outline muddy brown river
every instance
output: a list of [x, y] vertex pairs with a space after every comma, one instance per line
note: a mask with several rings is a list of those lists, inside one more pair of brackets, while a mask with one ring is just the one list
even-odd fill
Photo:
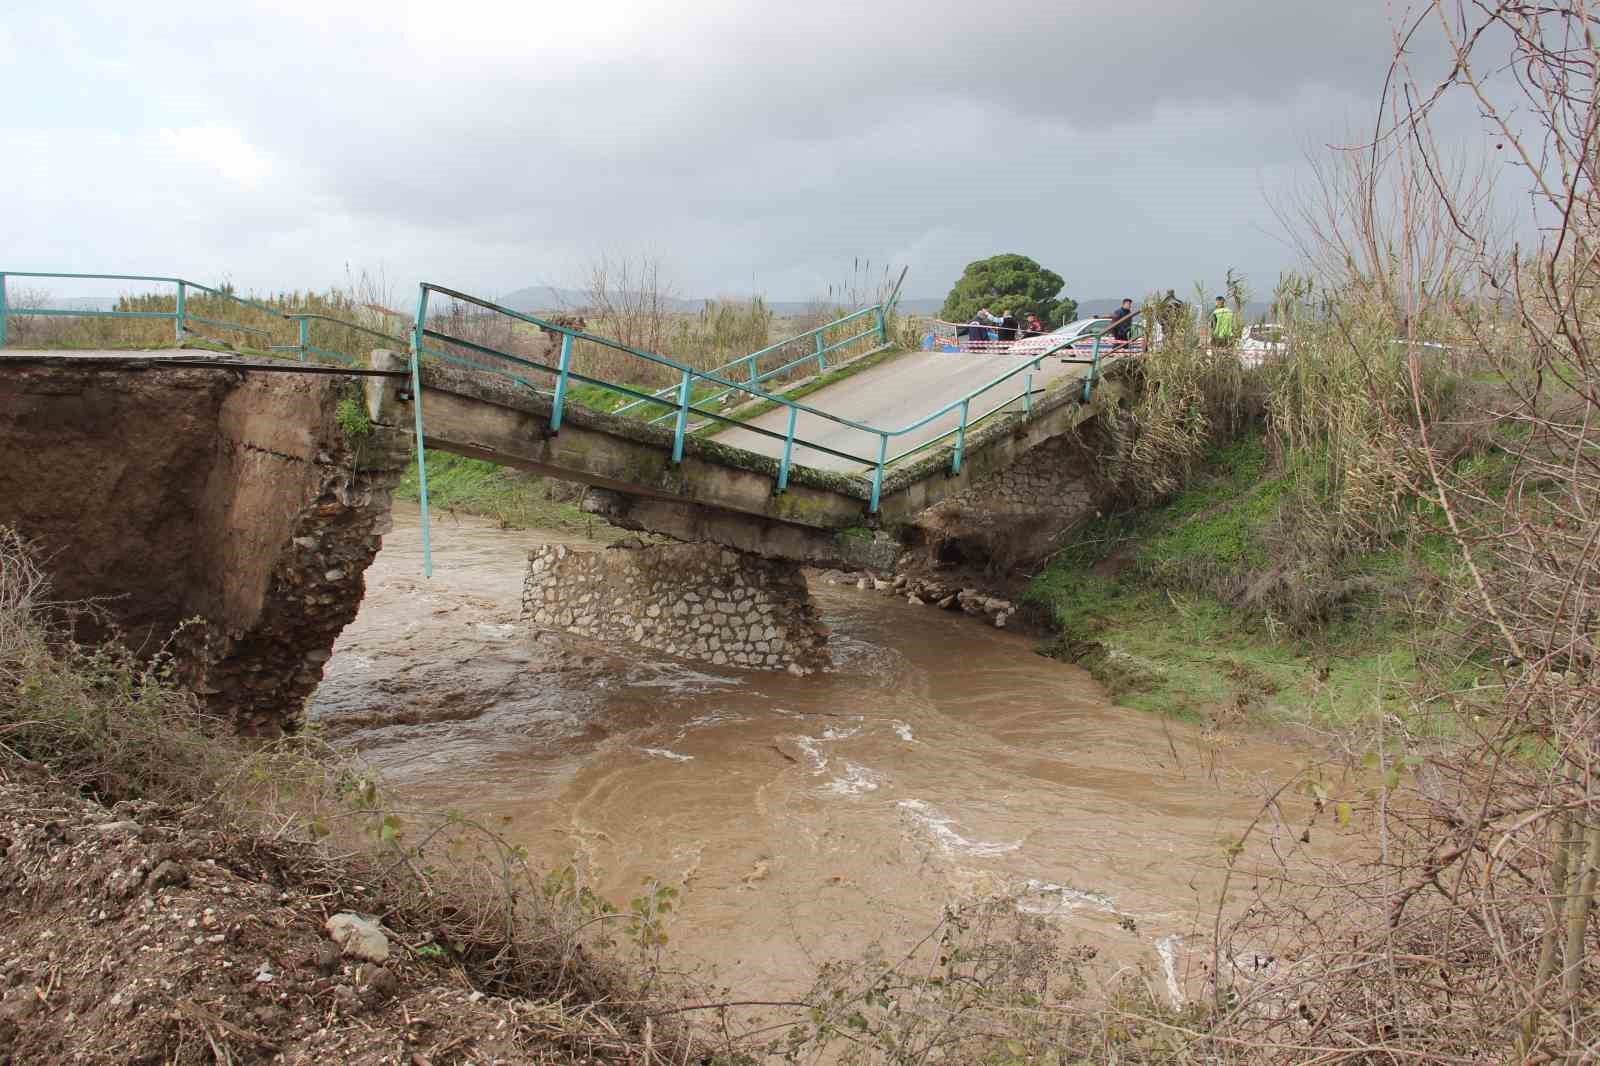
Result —
[[1086, 672], [1036, 655], [1030, 640], [962, 616], [812, 579], [817, 610], [832, 629], [833, 671], [808, 677], [701, 668], [628, 648], [605, 648], [526, 630], [517, 620], [525, 557], [531, 544], [584, 541], [540, 531], [503, 531], [480, 519], [435, 519], [433, 578], [423, 579], [416, 512], [397, 509], [396, 526], [370, 571], [362, 611], [340, 638], [311, 712], [404, 790], [424, 801], [499, 820], [546, 867], [574, 861], [601, 894], [624, 903], [649, 876], [684, 887], [671, 931], [674, 952], [745, 995], [802, 992], [823, 960], [859, 957], [869, 942], [908, 942], [933, 927], [945, 901], [1010, 891], [1031, 911], [1052, 916], [1072, 938], [1144, 956], [1173, 990], [1192, 983], [1180, 945], [1204, 940], [1220, 880], [1221, 844], [1257, 811], [1266, 782], [1290, 772], [1294, 753], [1270, 744], [1223, 746], [1191, 729], [1113, 705]]

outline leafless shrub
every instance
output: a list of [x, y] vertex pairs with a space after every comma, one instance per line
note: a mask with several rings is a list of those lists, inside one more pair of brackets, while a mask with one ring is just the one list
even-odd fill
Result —
[[[1355, 357], [1350, 372], [1356, 404], [1340, 406], [1321, 385], [1275, 396], [1273, 410], [1308, 444], [1340, 453], [1328, 469], [1359, 522], [1404, 509], [1419, 530], [1447, 542], [1453, 562], [1438, 618], [1442, 641], [1404, 719], [1376, 713], [1365, 740], [1372, 771], [1337, 802], [1338, 818], [1364, 824], [1374, 857], [1337, 872], [1317, 892], [1296, 891], [1283, 880], [1224, 936], [1247, 939], [1266, 928], [1286, 930], [1297, 955], [1220, 1019], [1205, 1039], [1231, 1039], [1265, 1057], [1315, 1054], [1320, 1062], [1594, 1061], [1600, 1050], [1600, 973], [1595, 900], [1600, 859], [1600, 686], [1595, 649], [1600, 572], [1594, 523], [1600, 488], [1592, 415], [1600, 395], [1593, 330], [1600, 214], [1595, 185], [1595, 8], [1583, 0], [1537, 6], [1486, 1], [1465, 5], [1434, 2], [1398, 31], [1393, 71], [1376, 136], [1319, 170], [1314, 204], [1297, 212], [1309, 256], [1332, 291], [1324, 316]], [[1525, 183], [1539, 235], [1532, 246], [1503, 243], [1476, 172], [1451, 164], [1429, 128], [1438, 101], [1466, 94]], [[1407, 45], [1426, 32], [1443, 39], [1454, 62], [1432, 83], [1413, 72]]]

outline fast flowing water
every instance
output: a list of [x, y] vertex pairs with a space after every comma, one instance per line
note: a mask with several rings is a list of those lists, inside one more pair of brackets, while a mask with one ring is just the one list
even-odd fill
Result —
[[527, 630], [516, 617], [528, 547], [567, 538], [539, 531], [504, 531], [475, 518], [434, 522], [435, 577], [424, 580], [416, 512], [401, 513], [370, 571], [359, 617], [342, 633], [311, 711], [391, 780], [424, 801], [492, 818], [546, 867], [575, 861], [602, 894], [624, 902], [650, 876], [684, 888], [671, 930], [676, 951], [743, 995], [803, 991], [822, 960], [858, 957], [869, 942], [908, 942], [934, 925], [946, 900], [1019, 892], [1025, 908], [1056, 917], [1073, 937], [1166, 960], [1172, 987], [1172, 944], [1203, 925], [1217, 892], [1223, 846], [1260, 806], [1264, 781], [1289, 771], [1290, 753], [1267, 744], [1222, 749], [1193, 730], [1114, 706], [1084, 671], [1038, 656], [1027, 638], [881, 594], [812, 581], [815, 604], [832, 631], [834, 670], [810, 677], [712, 670], [631, 648], [604, 648]]

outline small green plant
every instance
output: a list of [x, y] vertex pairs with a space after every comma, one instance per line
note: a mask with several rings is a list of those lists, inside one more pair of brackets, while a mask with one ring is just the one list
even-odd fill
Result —
[[373, 424], [369, 416], [364, 399], [357, 394], [348, 393], [340, 399], [336, 412], [336, 420], [345, 437], [353, 444], [362, 442], [373, 433]]

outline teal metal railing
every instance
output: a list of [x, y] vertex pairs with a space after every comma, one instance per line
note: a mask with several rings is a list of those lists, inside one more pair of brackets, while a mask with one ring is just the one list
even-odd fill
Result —
[[[169, 319], [175, 323], [175, 339], [180, 342], [187, 337], [191, 323], [257, 336], [270, 336], [270, 331], [256, 326], [214, 319], [190, 312], [188, 305], [189, 293], [202, 293], [234, 302], [279, 318], [279, 311], [228, 292], [185, 279], [165, 276], [5, 271], [0, 273], [0, 347], [8, 341], [8, 319], [15, 317], [85, 317], [135, 319]], [[14, 277], [48, 279], [135, 281], [175, 285], [174, 309], [170, 311], [144, 310], [105, 310], [81, 308], [15, 307], [8, 302], [7, 280]]]
[[[734, 359], [707, 372], [728, 380], [739, 379], [745, 388], [730, 388], [699, 399], [702, 404], [717, 402], [737, 391], [751, 391], [763, 384], [809, 364], [814, 364], [818, 375], [828, 372], [827, 356], [870, 337], [876, 337], [879, 344], [858, 354], [855, 358], [863, 358], [889, 348], [888, 328], [908, 268], [904, 268], [889, 295], [882, 303], [861, 308], [842, 317]], [[669, 386], [652, 394], [649, 400], [634, 400], [618, 408], [614, 413], [624, 414], [653, 402], [669, 407], [677, 386]], [[869, 317], [873, 322], [867, 329], [831, 343], [827, 339], [828, 332]], [[797, 346], [810, 348], [797, 357], [763, 370], [759, 363], [764, 357], [793, 350]], [[673, 417], [671, 409], [651, 419], [651, 423], [659, 423]]]
[[398, 349], [405, 349], [409, 343], [406, 339], [328, 315], [317, 313], [286, 313], [283, 318], [296, 324], [297, 334], [297, 343], [293, 345], [272, 345], [270, 351], [296, 352], [302, 362], [310, 356], [318, 356], [335, 360], [352, 366], [358, 364], [356, 359], [340, 351], [320, 347], [311, 342], [311, 322], [318, 321], [330, 323], [341, 329], [349, 330], [388, 342]]
[[[560, 431], [572, 382], [594, 385], [628, 397], [635, 403], [671, 403], [673, 427], [671, 462], [681, 463], [691, 414], [739, 428], [784, 444], [773, 492], [786, 492], [796, 446], [862, 465], [867, 482], [868, 515], [878, 513], [886, 469], [901, 460], [954, 437], [950, 474], [960, 473], [968, 433], [974, 426], [1021, 401], [1030, 414], [1034, 394], [1032, 375], [1041, 369], [1043, 360], [1072, 349], [1070, 340], [1048, 347], [982, 385], [905, 426], [885, 430], [769, 393], [747, 379], [733, 380], [716, 371], [702, 371], [662, 355], [521, 312], [469, 294], [424, 281], [420, 286], [409, 351], [423, 530], [425, 573], [431, 574], [421, 370], [424, 359], [432, 358], [504, 376], [530, 389], [551, 394], [550, 433]], [[429, 303], [435, 294], [490, 314], [502, 315], [561, 337], [555, 362], [500, 350], [429, 324]], [[581, 340], [640, 359], [677, 377], [677, 384], [655, 393], [580, 372], [572, 365], [574, 345]], [[698, 384], [712, 385], [715, 397], [735, 392], [766, 400], [787, 411], [786, 430], [781, 434], [690, 402]], [[864, 435], [876, 444], [872, 454], [862, 455], [798, 436], [797, 427], [801, 413]], [[889, 443], [959, 410], [958, 423], [949, 431], [890, 455]], [[1101, 339], [1097, 337], [1090, 357], [1064, 356], [1064, 361], [1090, 366], [1082, 387], [1082, 400], [1087, 403], [1099, 378], [1103, 352]], [[554, 377], [553, 391], [530, 380], [530, 372]], [[1019, 377], [1023, 385], [1021, 392], [1012, 392]]]
[[[202, 326], [264, 340], [259, 349], [279, 353], [293, 353], [303, 362], [313, 359], [328, 359], [353, 367], [359, 360], [347, 353], [320, 346], [312, 342], [311, 323], [319, 321], [387, 341], [402, 349], [408, 341], [352, 322], [319, 313], [292, 313], [210, 286], [179, 277], [144, 275], [0, 271], [0, 348], [8, 344], [9, 319], [27, 317], [56, 318], [102, 318], [132, 320], [166, 319], [174, 322], [174, 338], [177, 344], [202, 335], [192, 327]], [[8, 278], [144, 282], [174, 286], [173, 310], [133, 310], [15, 306], [8, 296]], [[297, 335], [295, 344], [273, 344], [274, 331], [266, 326], [210, 317], [196, 312], [191, 297], [197, 295], [254, 311]]]

